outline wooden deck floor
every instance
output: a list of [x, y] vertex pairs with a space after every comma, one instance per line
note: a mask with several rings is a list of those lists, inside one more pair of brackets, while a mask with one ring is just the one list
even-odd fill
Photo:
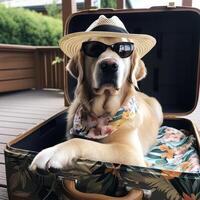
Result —
[[[8, 200], [6, 185], [5, 168], [5, 164], [3, 152], [4, 147], [7, 142], [13, 139], [18, 135], [24, 132], [40, 123], [56, 113], [60, 111], [64, 108], [64, 99], [63, 92], [56, 90], [43, 90], [41, 91], [30, 90], [0, 95], [0, 200]], [[194, 121], [197, 126], [200, 132], [200, 97], [199, 102], [197, 107], [195, 111], [187, 117]]]
[[64, 109], [64, 96], [62, 91], [58, 90], [44, 90], [40, 91], [30, 90], [25, 91], [3, 94], [0, 95], [0, 200], [4, 200], [8, 199], [7, 194], [6, 184], [5, 169], [5, 164], [3, 150], [7, 142], [13, 139], [18, 135], [23, 133], [28, 130], [32, 128], [46, 119]]

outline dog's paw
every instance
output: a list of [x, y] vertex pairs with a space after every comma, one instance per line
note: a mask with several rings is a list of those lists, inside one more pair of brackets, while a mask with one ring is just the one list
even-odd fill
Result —
[[72, 158], [73, 160], [72, 154], [69, 154], [70, 151], [67, 151], [67, 149], [61, 148], [58, 147], [60, 146], [55, 146], [43, 150], [34, 158], [29, 168], [32, 171], [45, 170], [53, 172], [55, 172], [58, 170], [66, 168], [71, 165], [72, 165]]

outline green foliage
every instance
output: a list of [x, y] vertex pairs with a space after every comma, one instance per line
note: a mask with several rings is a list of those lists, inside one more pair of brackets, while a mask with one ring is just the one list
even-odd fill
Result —
[[117, 5], [116, 0], [101, 0], [101, 8], [117, 8]]
[[57, 5], [55, 0], [53, 0], [52, 3], [53, 4], [46, 5], [45, 8], [47, 12], [48, 15], [53, 17], [56, 18], [61, 18], [61, 7], [60, 9], [58, 5]]
[[44, 16], [41, 14], [35, 12], [20, 8], [7, 8], [1, 5], [0, 6], [0, 43], [13, 44], [39, 45], [57, 45], [59, 40], [62, 35], [62, 24], [61, 20], [52, 18], [53, 17]]
[[64, 62], [64, 59], [57, 56], [56, 56], [52, 62], [52, 65], [60, 64], [60, 63]]

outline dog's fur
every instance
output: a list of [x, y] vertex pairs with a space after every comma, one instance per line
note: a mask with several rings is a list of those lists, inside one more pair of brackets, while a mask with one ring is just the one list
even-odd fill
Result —
[[[73, 117], [79, 105], [84, 105], [89, 111], [94, 113], [99, 116], [105, 113], [115, 114], [121, 106], [125, 104], [131, 96], [134, 96], [138, 105], [138, 110], [135, 117], [132, 121], [128, 120], [127, 122], [120, 126], [118, 130], [105, 138], [97, 142], [78, 138], [74, 138], [62, 143], [44, 150], [35, 157], [31, 165], [31, 169], [34, 170], [37, 168], [43, 169], [54, 168], [62, 169], [67, 167], [72, 164], [74, 160], [81, 158], [97, 161], [104, 161], [114, 163], [120, 163], [130, 165], [145, 166], [144, 156], [148, 151], [151, 146], [155, 143], [158, 129], [163, 119], [161, 107], [157, 100], [142, 93], [135, 90], [138, 81], [142, 79], [146, 76], [146, 69], [144, 64], [135, 51], [133, 53], [129, 58], [120, 58], [120, 56], [109, 48], [97, 58], [92, 58], [87, 56], [81, 51], [76, 54], [68, 63], [67, 68], [73, 76], [77, 78], [78, 81], [74, 100], [69, 109], [68, 118], [68, 129], [72, 128]], [[115, 88], [111, 85], [99, 85], [98, 81], [99, 75], [98, 67], [100, 62], [107, 59], [113, 60], [119, 64], [119, 72], [117, 85]], [[120, 41], [119, 39], [113, 38], [92, 38], [91, 40], [98, 40], [107, 44], [112, 44]], [[90, 99], [94, 99], [91, 104]]]

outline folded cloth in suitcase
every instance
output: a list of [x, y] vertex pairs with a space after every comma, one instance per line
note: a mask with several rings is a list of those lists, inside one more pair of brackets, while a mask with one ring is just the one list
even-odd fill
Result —
[[159, 128], [159, 132], [157, 138], [157, 144], [152, 147], [149, 152], [146, 156], [145, 159], [148, 167], [160, 169], [165, 170], [173, 170], [175, 171], [196, 173], [200, 172], [200, 160], [199, 160], [197, 152], [195, 148], [195, 139], [193, 135], [188, 135], [187, 137], [187, 132], [183, 130], [179, 130], [171, 127], [163, 126]]

